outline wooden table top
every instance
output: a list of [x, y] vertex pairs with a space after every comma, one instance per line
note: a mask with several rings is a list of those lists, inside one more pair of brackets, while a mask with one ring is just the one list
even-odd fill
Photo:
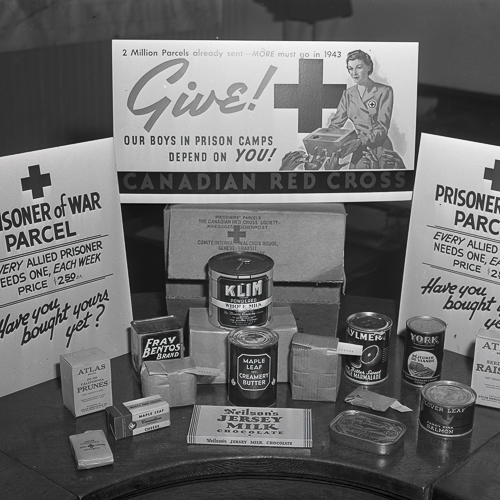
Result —
[[[400, 421], [407, 426], [404, 446], [388, 456], [375, 455], [330, 442], [328, 429], [330, 421], [342, 411], [355, 408], [343, 400], [356, 386], [343, 378], [337, 403], [292, 401], [288, 384], [279, 384], [277, 407], [312, 408], [313, 449], [289, 449], [199, 445], [187, 445], [186, 437], [192, 411], [192, 406], [171, 409], [171, 427], [117, 441], [108, 433], [108, 440], [114, 455], [114, 465], [87, 470], [77, 470], [69, 444], [68, 436], [94, 429], [106, 430], [104, 411], [76, 418], [62, 405], [60, 380], [56, 379], [0, 398], [0, 497], [5, 500], [26, 498], [49, 499], [139, 498], [150, 500], [167, 496], [171, 499], [252, 498], [333, 498], [373, 500], [377, 498], [410, 499], [463, 500], [499, 498], [500, 482], [496, 473], [500, 464], [499, 445], [500, 420], [498, 410], [481, 406], [476, 406], [475, 427], [470, 435], [452, 439], [437, 438], [418, 427], [419, 390], [400, 380], [404, 339], [392, 334], [388, 380], [369, 389], [396, 398], [414, 411], [404, 414], [392, 409], [378, 415]], [[132, 369], [130, 356], [126, 355], [112, 360], [114, 403], [142, 398], [139, 382]], [[391, 300], [344, 296], [342, 301], [338, 336], [344, 335], [346, 317], [354, 312], [370, 310], [386, 314], [397, 322], [396, 306]], [[445, 350], [442, 380], [457, 380], [470, 386], [472, 360]], [[139, 320], [166, 314], [162, 294], [139, 294], [133, 296], [134, 317]], [[198, 385], [197, 404], [228, 405], [225, 385]]]

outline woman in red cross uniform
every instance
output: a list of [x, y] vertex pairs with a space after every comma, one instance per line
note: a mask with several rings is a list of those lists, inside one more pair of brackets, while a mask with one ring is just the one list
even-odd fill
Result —
[[335, 113], [330, 119], [328, 126], [343, 127], [348, 119], [352, 122], [357, 134], [357, 139], [344, 145], [339, 156], [344, 157], [351, 153], [350, 168], [360, 169], [373, 168], [404, 168], [400, 157], [394, 152], [392, 143], [388, 136], [393, 106], [393, 90], [390, 86], [373, 81], [370, 77], [373, 71], [373, 61], [368, 54], [360, 50], [350, 52], [347, 56], [347, 69], [355, 85], [345, 90]]

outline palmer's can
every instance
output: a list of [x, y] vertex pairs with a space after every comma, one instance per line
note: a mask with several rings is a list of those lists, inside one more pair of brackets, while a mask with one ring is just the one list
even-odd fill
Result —
[[359, 344], [363, 347], [361, 356], [345, 356], [345, 364], [344, 371], [347, 378], [353, 381], [363, 384], [373, 384], [381, 382], [387, 378], [388, 374], [388, 364], [390, 337], [392, 322], [390, 318], [382, 314], [371, 312], [360, 312], [351, 315], [347, 318], [346, 339], [348, 343]]
[[458, 382], [450, 381], [437, 381], [428, 384], [422, 387], [419, 420], [420, 427], [433, 434], [442, 437], [454, 437], [463, 436], [471, 432], [473, 428], [476, 397], [476, 392], [471, 388]]
[[407, 320], [406, 325], [406, 334], [404, 355], [402, 373], [403, 380], [415, 386], [423, 386], [429, 383], [440, 380], [442, 368], [446, 323], [438, 318], [427, 316], [416, 316]]
[[269, 407], [276, 405], [277, 395], [278, 338], [278, 334], [269, 328], [252, 326], [234, 330], [228, 334], [228, 352], [229, 356], [228, 367], [228, 400], [232, 405], [241, 406]]
[[209, 289], [209, 320], [213, 326], [231, 329], [248, 326], [268, 326], [272, 320], [273, 294], [273, 271], [274, 263], [271, 258], [262, 254], [250, 252], [227, 252], [213, 256], [208, 263]]

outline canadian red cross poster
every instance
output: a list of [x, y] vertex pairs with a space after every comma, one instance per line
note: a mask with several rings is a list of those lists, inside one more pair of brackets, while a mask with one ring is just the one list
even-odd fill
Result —
[[113, 79], [114, 131], [120, 198], [126, 203], [243, 202], [295, 202], [409, 200], [413, 188], [418, 58], [418, 43], [350, 42], [316, 42], [194, 41], [184, 40], [160, 41], [114, 40], [113, 45]]
[[398, 334], [404, 334], [407, 319], [416, 316], [430, 316], [442, 319], [447, 325], [445, 335], [445, 349], [472, 357], [477, 333], [481, 329], [500, 331], [500, 147], [455, 139], [422, 134], [411, 214], [398, 326]]
[[95, 141], [0, 158], [0, 169], [2, 176], [0, 204], [0, 366], [2, 381], [0, 392], [2, 396], [57, 377], [60, 355], [98, 346], [111, 358], [128, 352], [128, 331], [132, 315], [112, 138]]

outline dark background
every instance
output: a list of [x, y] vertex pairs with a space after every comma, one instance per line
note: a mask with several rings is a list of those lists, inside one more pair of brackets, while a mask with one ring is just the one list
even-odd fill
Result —
[[[56, 27], [56, 9], [73, 3], [26, 0], [22, 2], [10, 2], [5, 6], [0, 24], [0, 156], [109, 137], [113, 136], [111, 42], [112, 38], [161, 39], [219, 39], [278, 40], [284, 37], [284, 21], [275, 19], [262, 3], [249, 0], [165, 1], [164, 5], [177, 15], [147, 24], [137, 4], [135, 12], [125, 0], [121, 17], [113, 10], [119, 3], [102, 1], [99, 10], [90, 6], [76, 13], [76, 19], [70, 19], [71, 11], [61, 13], [76, 27], [67, 34]], [[420, 47], [417, 130], [417, 157], [420, 133], [427, 133], [499, 145], [500, 69], [496, 56], [497, 20], [500, 9], [496, 0], [452, 0], [405, 2], [394, 0], [351, 0], [351, 15], [338, 19], [329, 39], [341, 40], [419, 41]], [[345, 249], [346, 294], [400, 299], [411, 202], [347, 204], [347, 233]], [[163, 205], [123, 205], [122, 208], [131, 292], [164, 290]], [[181, 8], [185, 23], [176, 23], [179, 12]], [[92, 30], [94, 22], [99, 24], [99, 30]]]

